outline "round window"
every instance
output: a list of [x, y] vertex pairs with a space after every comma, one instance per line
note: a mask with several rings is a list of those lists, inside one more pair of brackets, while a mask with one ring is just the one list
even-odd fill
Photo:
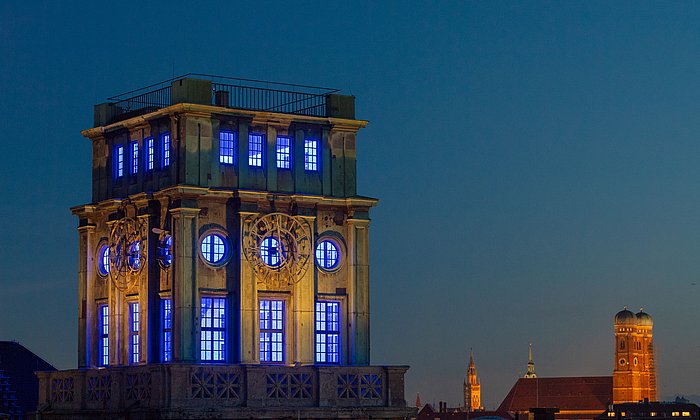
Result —
[[204, 260], [211, 265], [218, 266], [222, 265], [226, 262], [226, 258], [228, 254], [228, 246], [226, 238], [222, 235], [218, 233], [210, 233], [205, 235], [201, 241], [200, 250], [201, 255]]
[[160, 243], [158, 250], [158, 259], [160, 262], [161, 266], [165, 268], [169, 267], [172, 263], [173, 258], [172, 255], [172, 236], [166, 235]]
[[109, 247], [106, 245], [104, 245], [99, 248], [98, 255], [98, 271], [101, 276], [107, 276], [110, 270], [109, 257]]
[[135, 241], [130, 245], [129, 249], [128, 262], [130, 267], [135, 270], [139, 270], [141, 267], [141, 250], [140, 241]]
[[279, 240], [273, 236], [268, 236], [261, 241], [260, 248], [260, 257], [265, 264], [271, 267], [279, 267], [286, 256], [285, 251]]
[[319, 267], [325, 270], [332, 270], [338, 267], [340, 260], [339, 246], [336, 243], [327, 239], [319, 241], [316, 247], [315, 254], [316, 262]]

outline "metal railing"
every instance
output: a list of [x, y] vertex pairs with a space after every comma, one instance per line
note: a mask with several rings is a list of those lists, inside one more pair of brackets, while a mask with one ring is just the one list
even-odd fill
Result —
[[322, 117], [327, 116], [327, 96], [340, 91], [338, 89], [237, 78], [210, 75], [194, 73], [184, 75], [108, 98], [113, 106], [113, 117], [119, 120], [160, 109], [172, 105], [172, 83], [188, 78], [209, 80], [212, 84], [211, 104], [223, 107], [250, 110]]

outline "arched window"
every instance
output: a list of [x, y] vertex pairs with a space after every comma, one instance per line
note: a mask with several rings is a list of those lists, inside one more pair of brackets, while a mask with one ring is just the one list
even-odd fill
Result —
[[620, 341], [620, 349], [623, 350], [625, 349], [625, 341], [626, 340], [622, 339]]

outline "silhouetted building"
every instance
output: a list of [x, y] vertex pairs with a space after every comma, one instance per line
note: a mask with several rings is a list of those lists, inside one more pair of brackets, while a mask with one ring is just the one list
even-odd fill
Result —
[[661, 418], [667, 419], [688, 420], [696, 420], [700, 419], [700, 406], [690, 403], [668, 402], [651, 402], [647, 400], [646, 401], [634, 403], [621, 403], [610, 406], [607, 410], [597, 417], [597, 420], [657, 420]]
[[466, 420], [470, 419], [489, 420], [514, 420], [514, 417], [509, 413], [501, 411], [488, 411], [484, 410], [469, 412], [463, 410], [462, 407], [454, 408], [449, 408], [446, 403], [440, 402], [437, 411], [430, 404], [426, 404], [419, 412], [417, 416], [417, 420]]
[[18, 343], [13, 341], [0, 341], [0, 418], [4, 415], [9, 415], [10, 418], [21, 418], [26, 413], [35, 411], [37, 406], [38, 386], [38, 380], [34, 371], [56, 371], [54, 367], [35, 354]]
[[227, 418], [274, 417], [312, 418], [347, 417], [403, 418], [415, 412], [404, 400], [404, 375], [408, 366], [370, 366], [369, 257], [370, 210], [378, 200], [356, 194], [357, 133], [368, 121], [355, 119], [354, 97], [339, 95], [336, 90], [235, 79], [196, 76], [182, 77], [123, 95], [95, 107], [95, 127], [81, 132], [92, 142], [92, 202], [71, 209], [78, 219], [79, 276], [78, 369], [41, 375], [40, 403], [44, 414], [64, 417], [120, 414], [128, 410], [131, 417], [188, 418], [202, 414]]

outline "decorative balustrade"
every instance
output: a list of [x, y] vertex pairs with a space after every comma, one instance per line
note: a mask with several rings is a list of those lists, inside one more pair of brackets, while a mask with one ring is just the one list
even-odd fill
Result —
[[288, 409], [359, 408], [406, 407], [404, 395], [404, 376], [407, 366], [313, 366], [219, 365], [155, 364], [150, 365], [50, 372], [38, 372], [39, 384], [39, 412], [55, 412], [100, 411], [159, 410], [192, 411], [283, 408]]

